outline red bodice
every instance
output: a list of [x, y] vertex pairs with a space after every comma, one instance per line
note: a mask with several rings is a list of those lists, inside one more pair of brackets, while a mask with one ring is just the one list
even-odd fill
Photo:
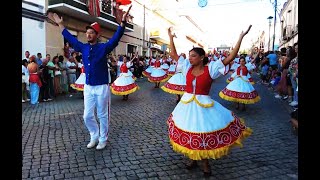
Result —
[[155, 69], [156, 67], [160, 67], [161, 65], [160, 61], [156, 61], [154, 64]]
[[247, 76], [248, 72], [248, 70], [246, 66], [242, 67], [243, 66], [239, 66], [237, 69], [237, 74], [238, 76], [241, 75], [240, 72], [242, 69], [242, 76]]
[[204, 71], [201, 75], [197, 76], [197, 77], [192, 74], [192, 71], [193, 67], [190, 68], [186, 76], [186, 92], [192, 94], [193, 92], [193, 87], [192, 82], [195, 78], [196, 80], [195, 94], [200, 95], [208, 95], [210, 91], [211, 85], [213, 81], [211, 77], [210, 76], [208, 66], [204, 66]]
[[150, 59], [149, 64], [151, 66], [153, 66], [155, 62], [153, 59]]
[[126, 63], [123, 63], [120, 67], [120, 72], [123, 73], [127, 73], [128, 71], [128, 67], [127, 69]]

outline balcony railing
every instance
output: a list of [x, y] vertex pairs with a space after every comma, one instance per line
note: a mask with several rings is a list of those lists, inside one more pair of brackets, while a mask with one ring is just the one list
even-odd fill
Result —
[[[87, 0], [48, 0], [48, 8], [61, 13], [66, 14], [73, 17], [80, 18], [85, 21], [91, 22], [93, 21], [97, 21], [97, 18], [88, 14]], [[103, 0], [99, 0], [100, 6], [100, 17], [98, 17], [100, 24], [115, 30], [118, 26], [116, 20], [114, 15], [113, 17], [113, 11], [112, 4], [114, 0], [109, 0], [107, 1]], [[132, 32], [133, 30], [133, 25], [129, 22], [126, 26], [126, 30]], [[87, 15], [85, 15], [81, 13], [85, 13]]]
[[104, 12], [111, 15], [113, 14], [112, 1], [114, 0], [110, 0], [106, 2], [102, 0], [100, 3], [100, 8], [101, 12]]

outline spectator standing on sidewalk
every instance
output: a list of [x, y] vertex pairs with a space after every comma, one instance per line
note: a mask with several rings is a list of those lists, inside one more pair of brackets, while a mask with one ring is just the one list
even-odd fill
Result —
[[35, 105], [39, 103], [38, 101], [40, 92], [40, 88], [42, 85], [38, 72], [39, 72], [39, 68], [36, 62], [35, 63], [36, 58], [34, 55], [30, 57], [28, 66], [28, 70], [30, 75], [29, 79], [30, 85], [30, 99], [31, 99], [30, 103], [33, 105]]

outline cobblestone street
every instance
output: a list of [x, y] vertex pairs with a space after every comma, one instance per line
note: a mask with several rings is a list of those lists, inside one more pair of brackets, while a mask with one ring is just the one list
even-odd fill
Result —
[[[94, 148], [90, 149], [85, 148], [90, 139], [89, 134], [83, 122], [83, 100], [80, 93], [73, 96], [60, 97], [50, 102], [44, 102], [34, 106], [24, 103], [22, 105], [22, 152], [23, 156], [22, 179], [29, 179], [170, 179], [203, 179], [202, 165], [192, 171], [185, 168], [186, 157], [173, 151], [169, 142], [166, 120], [175, 107], [176, 96], [165, 92], [160, 89], [154, 89], [154, 84], [148, 82], [146, 78], [136, 80], [141, 89], [130, 95], [128, 101], [122, 101], [122, 97], [112, 95], [110, 131], [107, 147], [99, 151]], [[234, 148], [227, 157], [216, 160], [209, 160], [213, 176], [207, 179], [223, 180], [228, 179], [241, 179], [246, 180], [255, 179], [298, 179], [298, 137], [293, 134], [290, 119], [290, 112], [289, 105], [281, 100], [274, 98], [274, 94], [263, 85], [257, 83], [253, 85], [261, 97], [261, 101], [253, 105], [247, 105], [247, 111], [236, 110], [234, 104], [220, 98], [218, 94], [227, 84], [225, 80], [229, 75], [218, 78], [212, 85], [211, 96], [217, 101], [245, 120], [247, 126], [253, 129], [253, 134], [243, 141], [243, 148]]]

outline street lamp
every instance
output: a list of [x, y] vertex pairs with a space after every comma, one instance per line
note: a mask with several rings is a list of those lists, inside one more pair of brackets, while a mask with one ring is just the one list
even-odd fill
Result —
[[274, 17], [270, 16], [267, 18], [269, 21], [269, 36], [268, 47], [268, 51], [270, 51], [270, 31], [271, 25], [271, 21], [273, 18]]

